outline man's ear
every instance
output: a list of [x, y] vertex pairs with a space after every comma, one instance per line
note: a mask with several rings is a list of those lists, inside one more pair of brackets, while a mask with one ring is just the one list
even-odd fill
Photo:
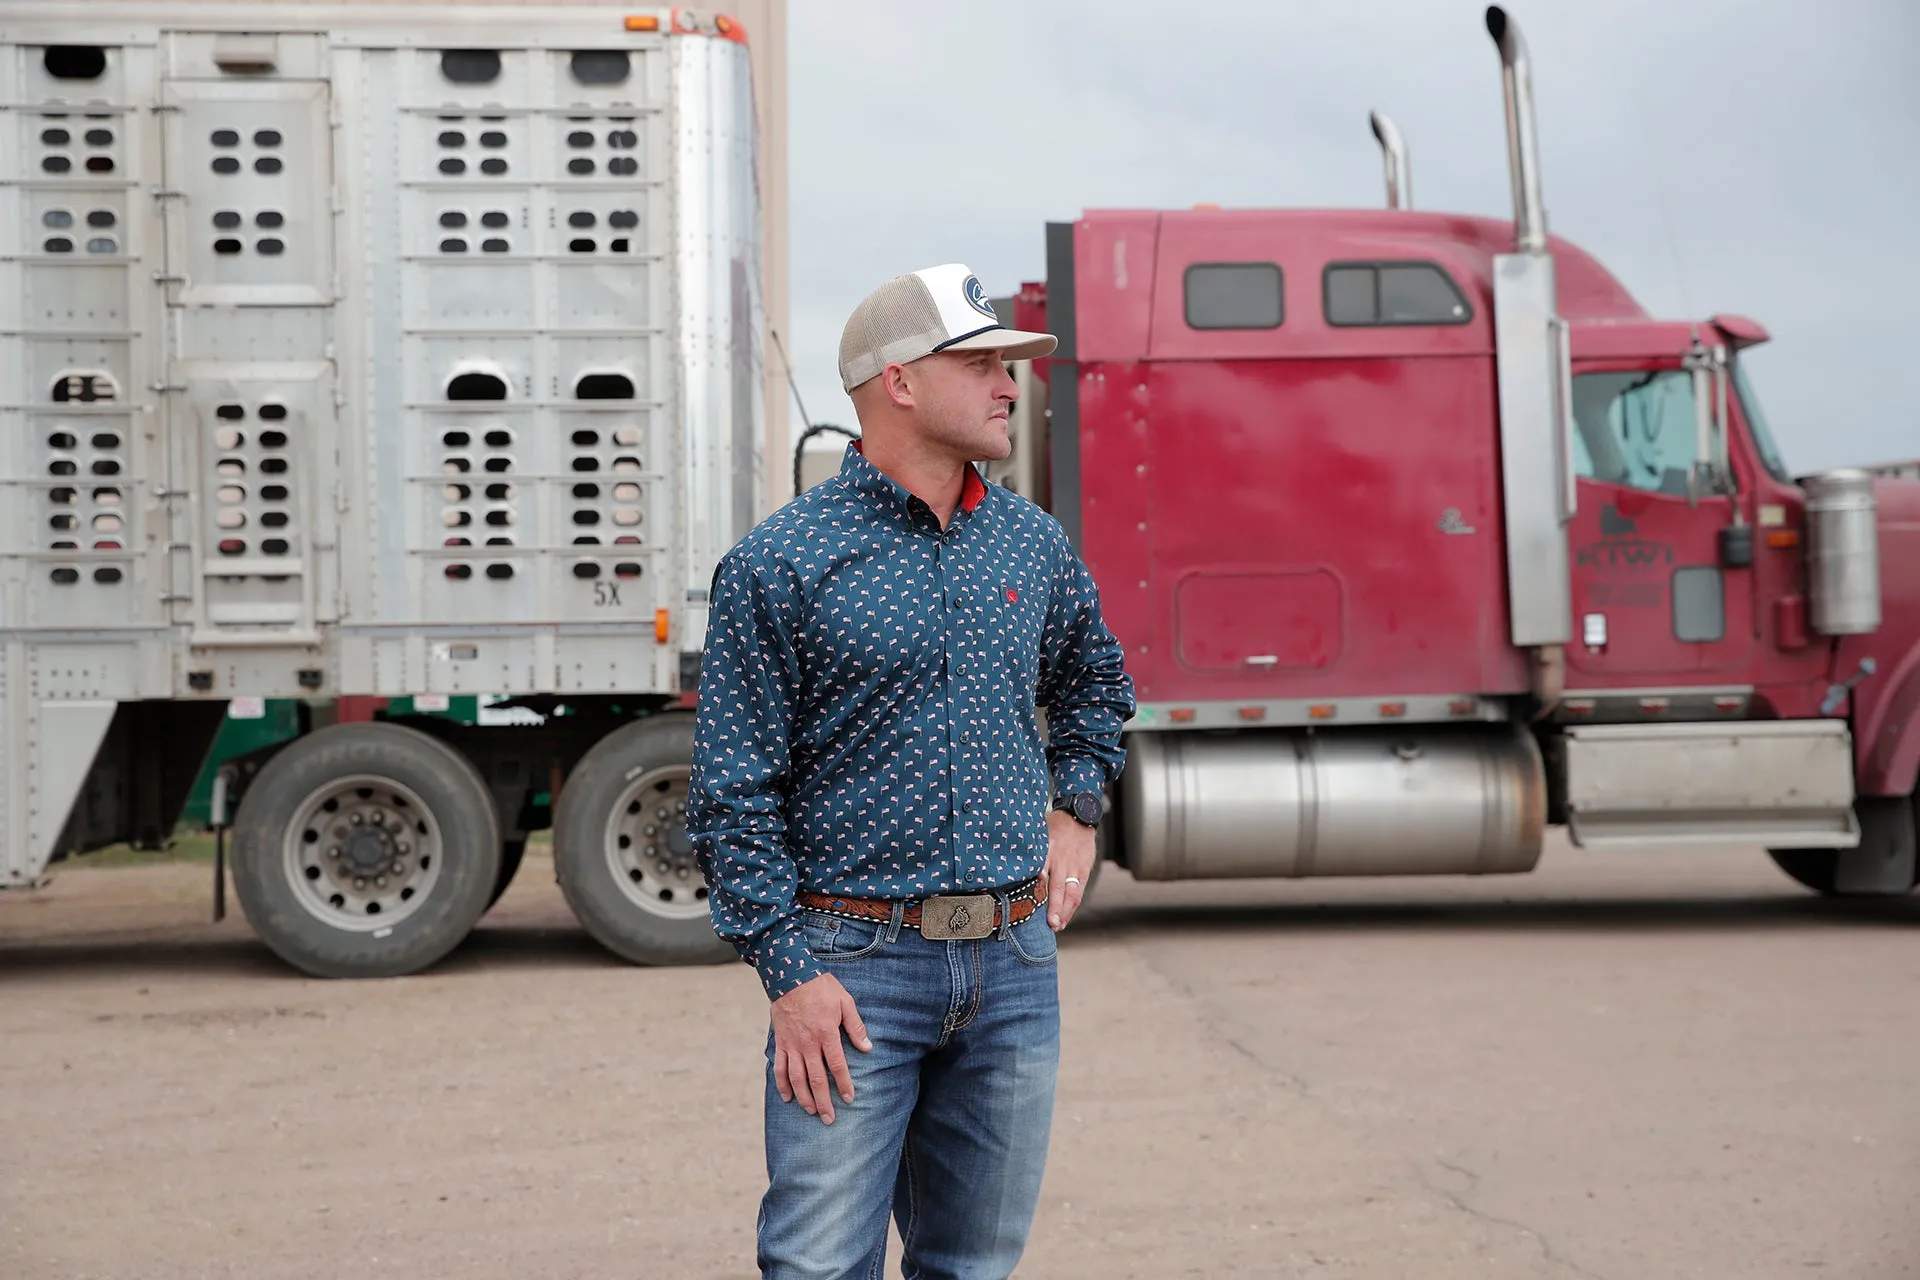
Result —
[[882, 389], [890, 403], [900, 408], [913, 408], [915, 389], [912, 385], [907, 369], [904, 365], [888, 365], [879, 376], [882, 384]]

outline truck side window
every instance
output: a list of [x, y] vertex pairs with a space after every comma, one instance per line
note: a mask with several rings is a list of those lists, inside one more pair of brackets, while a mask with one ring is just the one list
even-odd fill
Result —
[[1573, 381], [1576, 472], [1580, 477], [1684, 498], [1687, 476], [1696, 454], [1696, 418], [1691, 375], [1681, 369], [1603, 372], [1577, 375]]
[[1329, 264], [1323, 276], [1323, 299], [1325, 322], [1336, 327], [1413, 325], [1455, 325], [1468, 323], [1473, 315], [1465, 297], [1445, 271], [1436, 264], [1421, 262], [1380, 262]]
[[1283, 319], [1283, 275], [1279, 266], [1269, 262], [1193, 264], [1186, 269], [1184, 283], [1185, 320], [1189, 328], [1199, 330], [1222, 329], [1272, 329], [1280, 326]]

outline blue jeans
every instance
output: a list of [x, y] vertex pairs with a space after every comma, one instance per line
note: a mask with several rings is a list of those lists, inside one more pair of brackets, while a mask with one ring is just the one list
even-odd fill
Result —
[[773, 1084], [771, 1033], [768, 1042], [765, 1135], [769, 1181], [758, 1222], [758, 1258], [764, 1280], [880, 1280], [885, 1261], [889, 1207], [901, 1232], [907, 1280], [1006, 1280], [1022, 1254], [1040, 1188], [1049, 1142], [1059, 1051], [1056, 942], [1044, 908], [982, 940], [930, 941], [901, 924], [898, 906], [892, 922], [853, 921], [807, 911], [803, 914], [810, 948], [853, 997], [874, 1046], [864, 1054], [841, 1037], [856, 1095], [849, 1105], [834, 1094], [836, 1117], [831, 1127], [780, 1097]]

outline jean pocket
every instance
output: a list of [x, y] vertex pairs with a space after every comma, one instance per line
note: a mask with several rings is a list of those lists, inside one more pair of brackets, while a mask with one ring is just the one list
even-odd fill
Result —
[[815, 958], [825, 961], [843, 961], [861, 958], [878, 950], [885, 941], [886, 922], [877, 921], [852, 920], [813, 911], [803, 911], [803, 928], [809, 950]]
[[1058, 955], [1056, 934], [1048, 921], [1045, 907], [1043, 903], [1039, 908], [1009, 931], [1009, 939], [1013, 952], [1021, 962], [1033, 966], [1048, 966], [1056, 963]]

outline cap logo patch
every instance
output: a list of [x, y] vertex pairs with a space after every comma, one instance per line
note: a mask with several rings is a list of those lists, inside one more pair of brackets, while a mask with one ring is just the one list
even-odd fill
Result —
[[1006, 599], [1011, 603], [1017, 603], [1018, 599], [1018, 591], [1014, 588], [1006, 588], [1005, 593]]
[[997, 320], [997, 316], [986, 296], [984, 288], [976, 276], [969, 275], [964, 284], [964, 295], [969, 305], [987, 317]]

